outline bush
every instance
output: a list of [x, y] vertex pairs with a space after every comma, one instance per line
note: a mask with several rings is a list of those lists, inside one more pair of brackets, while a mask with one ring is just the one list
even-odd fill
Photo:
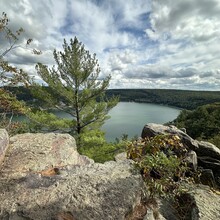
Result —
[[114, 160], [115, 155], [126, 150], [127, 141], [125, 140], [118, 140], [118, 142], [112, 143], [108, 143], [105, 139], [105, 134], [103, 131], [97, 130], [91, 130], [89, 131], [83, 132], [80, 136], [75, 139], [77, 139], [77, 143], [78, 149], [80, 153], [81, 154], [85, 155], [92, 159], [96, 162], [103, 163], [110, 160]]
[[147, 186], [151, 197], [153, 197], [157, 195], [162, 196], [173, 196], [177, 195], [180, 191], [180, 183], [187, 179], [185, 175], [189, 170], [185, 161], [187, 150], [181, 142], [179, 137], [175, 135], [159, 135], [154, 137], [142, 139], [134, 142], [129, 145], [127, 149], [127, 157], [135, 161], [136, 166], [140, 171]]
[[213, 144], [219, 148], [220, 148], [220, 134], [216, 135], [210, 139], [208, 141]]

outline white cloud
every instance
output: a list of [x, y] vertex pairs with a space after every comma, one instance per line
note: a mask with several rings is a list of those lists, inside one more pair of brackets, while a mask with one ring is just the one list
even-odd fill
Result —
[[[10, 27], [15, 30], [22, 26], [26, 31], [20, 41], [21, 42], [28, 38], [34, 38], [32, 46], [43, 51], [41, 56], [34, 56], [29, 49], [19, 48], [7, 56], [10, 62], [23, 68], [33, 75], [37, 73], [34, 69], [35, 63], [40, 62], [50, 65], [54, 63], [52, 53], [55, 48], [62, 49], [63, 37], [68, 40], [76, 35], [91, 53], [96, 53], [102, 70], [101, 77], [112, 74], [111, 88], [147, 88], [208, 89], [212, 90], [220, 87], [220, 79], [219, 63], [220, 55], [219, 51], [220, 31], [220, 0], [174, 0], [142, 0], [138, 1], [134, 0], [111, 0], [107, 1], [95, 0], [42, 0], [34, 1], [30, 0], [12, 1], [0, 0], [1, 10], [6, 12], [10, 19]], [[7, 46], [4, 41], [0, 37], [0, 43]], [[5, 49], [2, 45], [1, 49]]]

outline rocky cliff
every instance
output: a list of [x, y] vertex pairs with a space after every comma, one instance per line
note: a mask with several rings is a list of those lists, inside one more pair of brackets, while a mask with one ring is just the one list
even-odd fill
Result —
[[[61, 220], [84, 220], [88, 219], [101, 220], [130, 220], [179, 219], [178, 213], [174, 209], [172, 205], [162, 200], [157, 202], [160, 205], [155, 205], [148, 200], [145, 187], [141, 175], [134, 168], [132, 161], [126, 159], [125, 154], [118, 155], [115, 161], [110, 161], [103, 164], [95, 163], [93, 160], [78, 154], [74, 138], [67, 134], [56, 134], [52, 133], [44, 134], [23, 134], [12, 137], [9, 142], [8, 136], [6, 130], [0, 130], [0, 158], [5, 159], [0, 166], [0, 219], [3, 220], [50, 220], [54, 219]], [[216, 191], [212, 191], [208, 186], [194, 185], [189, 193], [189, 207], [188, 211], [192, 219], [220, 219], [220, 198]], [[167, 130], [172, 128], [161, 127], [152, 124], [145, 126], [142, 136], [151, 130], [157, 133], [156, 127]], [[213, 154], [213, 150], [211, 145], [209, 156], [214, 159], [218, 153]], [[186, 139], [186, 134], [177, 129], [175, 132], [180, 132]], [[194, 147], [198, 150], [200, 145], [197, 143]], [[204, 145], [200, 149], [197, 153], [201, 152]], [[195, 142], [191, 139], [186, 142], [190, 141]]]

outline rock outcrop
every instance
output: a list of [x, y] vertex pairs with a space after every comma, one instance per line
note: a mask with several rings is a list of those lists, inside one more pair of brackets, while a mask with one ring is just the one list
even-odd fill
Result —
[[143, 185], [141, 175], [133, 171], [131, 161], [127, 160], [112, 161], [101, 164], [96, 163], [84, 156], [79, 155], [76, 149], [74, 138], [69, 135], [49, 133], [51, 134], [27, 134], [17, 135], [11, 138], [10, 150], [8, 151], [2, 168], [0, 172], [0, 220], [20, 220], [25, 219], [42, 220], [57, 219], [62, 220], [71, 219], [80, 220], [93, 219], [100, 220], [105, 219], [110, 220], [125, 219], [141, 201]]
[[[208, 176], [214, 176], [214, 179], [207, 180], [208, 183], [212, 182], [212, 186], [217, 184], [220, 188], [220, 149], [208, 142], [194, 140], [188, 135], [186, 133], [179, 129], [174, 126], [167, 126], [159, 124], [150, 123], [146, 125], [145, 125], [142, 131], [142, 138], [149, 137], [153, 137], [157, 135], [166, 134], [172, 134], [177, 135], [180, 137], [181, 141], [184, 145], [186, 147], [190, 150], [195, 152], [197, 154], [193, 156], [194, 165], [193, 163], [194, 168], [197, 167], [197, 162], [195, 158], [197, 156], [198, 162], [198, 166], [202, 167], [205, 173], [206, 178], [207, 177], [206, 173], [212, 173]], [[207, 181], [202, 181], [204, 183]]]
[[[7, 141], [0, 142], [0, 149], [7, 149], [3, 164], [0, 168], [0, 220], [7, 220], [96, 220], [160, 220], [180, 219], [178, 212], [171, 203], [162, 200], [158, 203], [153, 203], [146, 196], [146, 189], [141, 176], [134, 168], [132, 161], [128, 160], [125, 153], [116, 156], [116, 161], [110, 161], [103, 164], [95, 163], [93, 160], [78, 154], [74, 138], [67, 134], [58, 134], [50, 133], [48, 134], [23, 134], [12, 137], [8, 148]], [[200, 185], [193, 185], [188, 187], [193, 190], [187, 193], [189, 203], [186, 210], [186, 214], [193, 220], [211, 220], [220, 219], [220, 197], [217, 191], [211, 191], [209, 187]], [[190, 143], [194, 143], [194, 140], [189, 139]], [[194, 159], [194, 154], [192, 154], [192, 162]], [[186, 139], [188, 137], [181, 133]], [[196, 148], [199, 147], [199, 143], [197, 143]], [[214, 159], [218, 160], [215, 154]], [[210, 157], [214, 156], [210, 153]]]
[[170, 134], [178, 135], [181, 139], [182, 143], [190, 149], [196, 151], [194, 150], [198, 149], [198, 142], [193, 139], [183, 131], [179, 129], [174, 126], [167, 126], [159, 124], [152, 123], [148, 123], [150, 124], [145, 125], [142, 131], [141, 137], [143, 138], [148, 137], [153, 137], [157, 135]]

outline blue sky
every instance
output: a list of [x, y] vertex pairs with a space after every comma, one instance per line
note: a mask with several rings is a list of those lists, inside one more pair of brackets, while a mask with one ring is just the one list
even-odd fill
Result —
[[54, 65], [52, 52], [55, 48], [61, 50], [64, 37], [68, 40], [76, 36], [86, 47], [92, 53], [96, 53], [101, 67], [101, 77], [111, 74], [112, 78], [110, 88], [159, 88], [205, 90], [220, 90], [220, 0], [214, 0], [137, 0], [23, 0], [12, 0], [8, 1], [0, 0], [1, 11], [7, 12], [12, 30], [21, 27], [25, 29], [24, 37], [34, 39], [32, 46], [42, 50], [43, 54], [38, 58], [23, 48], [19, 48], [8, 55], [8, 60], [12, 63], [23, 68], [38, 79], [34, 67], [37, 61], [49, 65]]

